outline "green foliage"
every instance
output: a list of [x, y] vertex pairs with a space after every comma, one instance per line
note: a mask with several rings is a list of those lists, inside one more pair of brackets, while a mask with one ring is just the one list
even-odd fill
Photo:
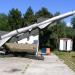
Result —
[[20, 28], [22, 23], [22, 20], [21, 15], [22, 15], [20, 11], [18, 9], [14, 9], [14, 8], [10, 10], [8, 16], [8, 23], [10, 27], [10, 30], [14, 30]]
[[72, 27], [75, 29], [75, 16], [73, 16], [73, 18], [71, 20]]
[[56, 16], [60, 15], [60, 12], [57, 12], [53, 15]]
[[42, 9], [35, 13], [35, 15], [37, 18], [41, 17], [50, 18], [54, 16], [47, 10], [48, 9], [43, 7]]
[[75, 29], [74, 29], [71, 27], [66, 27], [66, 35], [68, 38], [72, 38], [72, 40], [75, 36]]
[[0, 14], [0, 30], [1, 30], [5, 31], [3, 30], [8, 31], [9, 30], [8, 21], [8, 16], [4, 14]]
[[30, 25], [35, 23], [36, 19], [35, 18], [34, 13], [31, 7], [29, 7], [24, 15], [24, 26]]
[[[60, 38], [63, 38], [64, 37], [65, 38], [66, 37], [65, 27], [66, 27], [66, 25], [65, 22], [62, 22], [60, 21], [60, 23], [56, 23], [56, 25], [54, 26], [49, 28], [50, 31], [51, 31], [50, 38], [51, 40], [50, 41], [52, 41], [53, 43], [51, 43], [53, 48], [54, 47], [54, 48], [58, 48], [58, 43]], [[53, 40], [53, 41], [52, 41]]]
[[66, 37], [65, 29], [66, 25], [65, 22], [62, 22], [58, 23], [54, 26], [49, 29], [52, 31], [51, 37], [54, 38], [59, 38]]

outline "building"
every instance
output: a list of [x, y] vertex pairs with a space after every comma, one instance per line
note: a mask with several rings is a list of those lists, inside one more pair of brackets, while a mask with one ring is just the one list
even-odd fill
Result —
[[69, 38], [60, 38], [59, 43], [59, 50], [62, 51], [71, 51], [72, 49], [73, 44], [73, 40]]
[[18, 44], [22, 43], [25, 44], [25, 43], [32, 44], [36, 44], [39, 40], [39, 30], [37, 29], [33, 30], [31, 32], [23, 33], [22, 35], [18, 36], [17, 40], [18, 38]]
[[[35, 29], [30, 32], [22, 33], [18, 35], [12, 37], [9, 42], [11, 42], [12, 44], [12, 42], [25, 43], [31, 43], [29, 44], [35, 43], [36, 39], [37, 41], [39, 37], [39, 30], [37, 29]], [[0, 36], [4, 35], [5, 34], [10, 33], [6, 31], [0, 31]]]

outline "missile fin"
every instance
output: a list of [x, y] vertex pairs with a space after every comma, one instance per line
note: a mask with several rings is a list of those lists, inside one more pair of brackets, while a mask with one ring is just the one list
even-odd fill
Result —
[[42, 29], [49, 25], [50, 23], [51, 25], [51, 22], [47, 22], [49, 23], [46, 23], [37, 27], [41, 28], [39, 29]]

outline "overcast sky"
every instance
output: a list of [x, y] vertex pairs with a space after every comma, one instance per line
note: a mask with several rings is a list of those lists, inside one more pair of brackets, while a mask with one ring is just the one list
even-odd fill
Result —
[[[6, 15], [9, 11], [10, 10], [12, 9], [10, 8], [17, 8], [23, 13], [25, 13], [28, 7], [31, 6], [34, 11], [35, 12], [42, 8], [42, 7], [46, 7], [51, 13], [56, 13], [54, 12], [60, 11], [62, 13], [68, 12], [74, 10], [75, 10], [75, 0], [0, 0], [0, 13], [6, 13]], [[70, 17], [65, 20], [68, 24], [70, 21], [71, 17]]]

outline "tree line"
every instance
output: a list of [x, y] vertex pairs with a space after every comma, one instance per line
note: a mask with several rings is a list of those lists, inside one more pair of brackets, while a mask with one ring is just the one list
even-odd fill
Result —
[[[12, 8], [7, 15], [3, 13], [0, 13], [0, 30], [6, 31], [10, 31], [23, 27], [25, 27], [32, 24], [36, 23], [38, 18], [42, 17], [43, 18], [52, 18], [52, 17], [60, 15], [60, 12], [55, 12], [57, 13], [53, 14], [50, 12], [49, 12], [47, 8], [43, 7], [38, 11], [35, 13], [34, 12], [30, 6], [24, 14], [23, 15], [19, 9]], [[74, 41], [75, 37], [75, 16], [73, 16], [71, 20], [71, 26], [73, 27], [67, 27], [66, 22], [64, 20], [60, 20], [55, 22], [56, 25], [52, 27], [49, 27], [49, 26], [39, 31], [41, 32], [39, 33], [40, 35], [40, 47], [44, 47], [47, 46], [53, 48], [57, 48], [58, 47], [58, 43], [60, 38], [72, 38]]]

